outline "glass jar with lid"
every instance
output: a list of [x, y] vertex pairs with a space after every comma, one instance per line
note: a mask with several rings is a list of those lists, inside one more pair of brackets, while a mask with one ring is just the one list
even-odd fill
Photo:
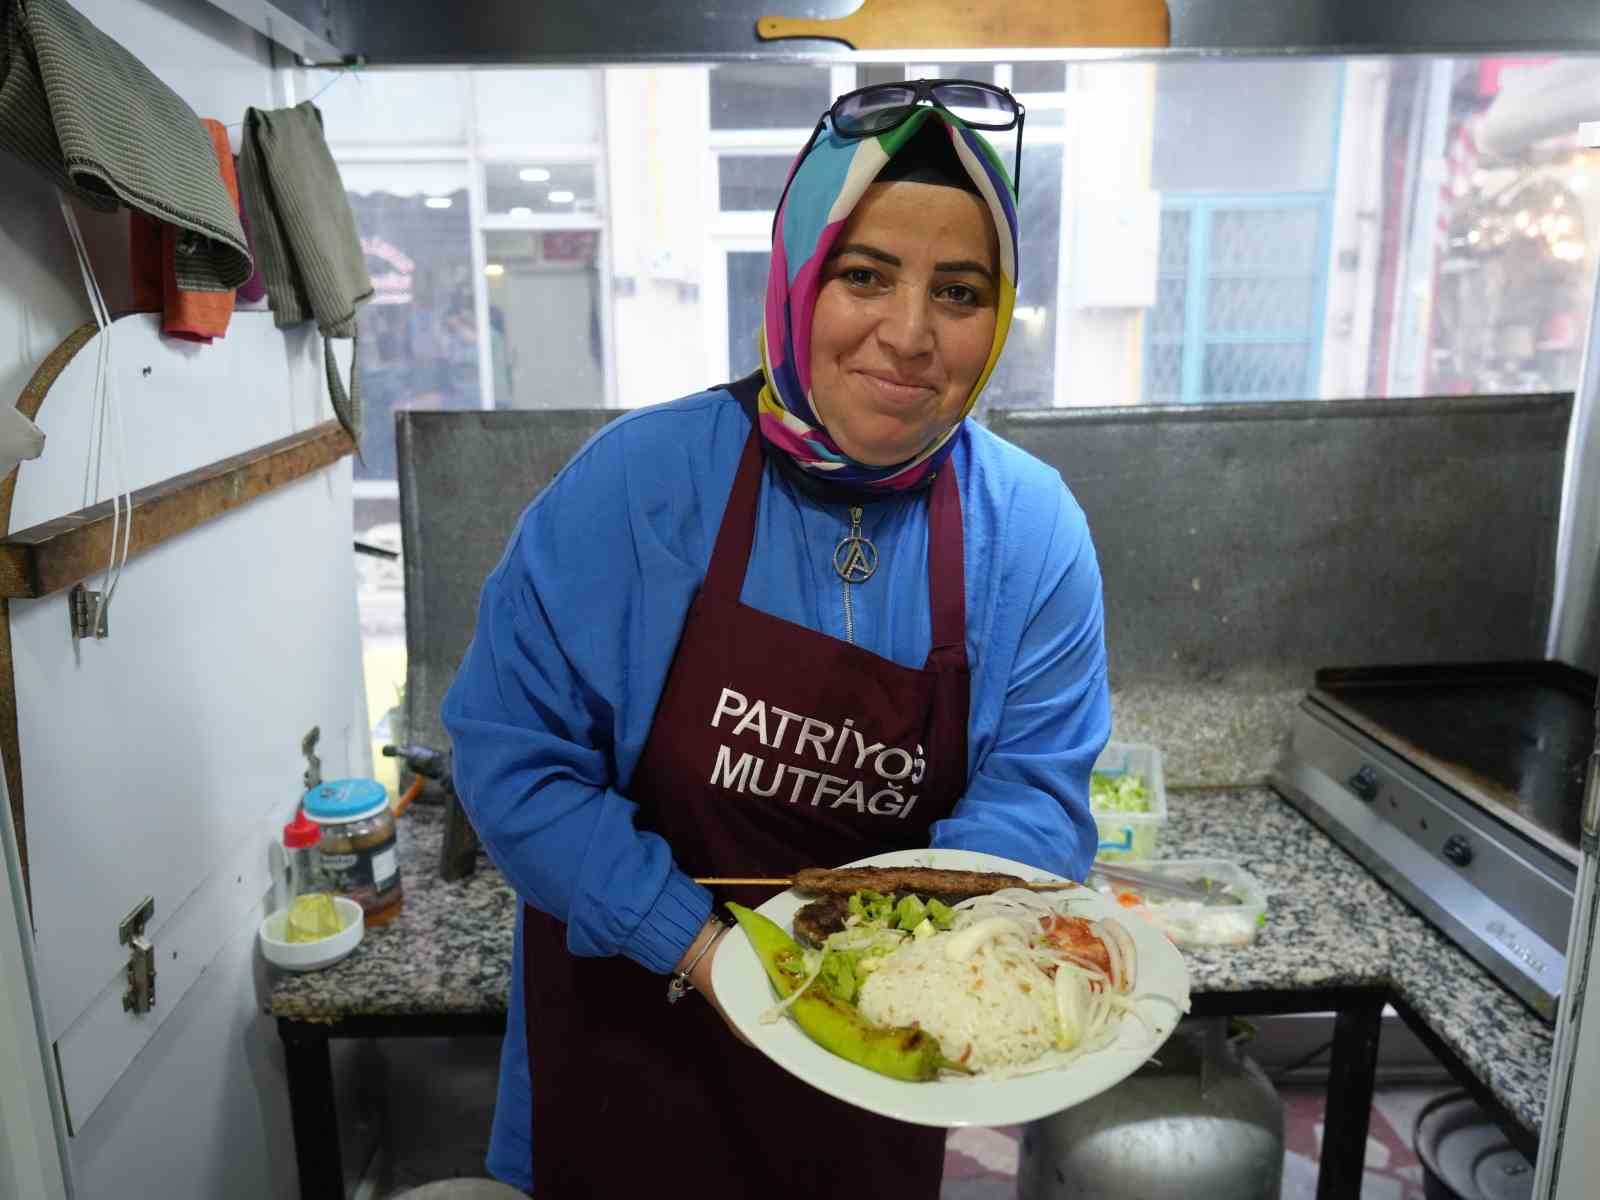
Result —
[[304, 794], [304, 813], [321, 827], [320, 852], [321, 873], [329, 889], [362, 905], [367, 927], [386, 923], [399, 913], [403, 899], [396, 841], [396, 827], [385, 786], [373, 779], [341, 779], [323, 783]]

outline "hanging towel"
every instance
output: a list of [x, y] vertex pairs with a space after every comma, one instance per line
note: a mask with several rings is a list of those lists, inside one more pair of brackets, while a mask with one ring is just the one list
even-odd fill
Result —
[[359, 447], [361, 420], [358, 365], [353, 345], [350, 389], [346, 394], [329, 339], [357, 337], [356, 309], [372, 298], [373, 291], [348, 198], [323, 134], [321, 113], [309, 100], [289, 109], [246, 111], [240, 160], [240, 183], [252, 229], [260, 269], [277, 326], [283, 327], [313, 318], [324, 338], [326, 370], [335, 414]]
[[[175, 256], [180, 230], [137, 211], [132, 214], [130, 244], [134, 281], [135, 307], [142, 310], [159, 309], [163, 314], [162, 333], [173, 337], [205, 344], [225, 335], [235, 307], [235, 292], [191, 292], [178, 287], [174, 267]], [[235, 168], [225, 127], [215, 120], [205, 119], [202, 123], [210, 139], [221, 179], [237, 208], [239, 199]]]
[[[239, 286], [236, 293], [238, 304], [255, 305], [266, 300], [267, 292], [258, 264], [249, 279]], [[254, 247], [254, 238], [247, 210], [243, 207], [243, 201], [241, 196], [240, 218], [253, 259], [258, 259]]]
[[45, 444], [45, 435], [28, 417], [14, 408], [0, 405], [0, 478], [7, 476], [23, 461], [37, 458], [42, 454]]
[[58, 186], [91, 207], [110, 212], [122, 203], [178, 226], [174, 274], [185, 291], [231, 291], [251, 276], [252, 264], [238, 216], [219, 175], [211, 144], [194, 111], [129, 53], [62, 0], [9, 0], [0, 41], [0, 147], [45, 173]]

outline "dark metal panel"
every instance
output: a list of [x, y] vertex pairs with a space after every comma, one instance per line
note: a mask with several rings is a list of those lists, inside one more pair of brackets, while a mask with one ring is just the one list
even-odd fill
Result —
[[[859, 0], [707, 0], [694, 4], [623, 0], [604, 5], [571, 0], [538, 4], [522, 0], [485, 0], [452, 6], [433, 0], [326, 0], [351, 31], [342, 44], [377, 65], [488, 64], [854, 58], [840, 43], [808, 40], [762, 43], [754, 34], [757, 17], [776, 12], [795, 17], [836, 18], [856, 10]], [[1525, 0], [1514, 5], [1472, 0], [1170, 0], [1174, 51], [1249, 54], [1317, 53], [1522, 52], [1541, 50], [1570, 54], [1600, 51], [1600, 7], [1591, 0]], [[283, 9], [318, 8], [325, 0], [273, 0]], [[928, 59], [928, 53], [872, 53], [872, 60]], [[1009, 60], [1059, 56], [1048, 51], [1005, 54]], [[225, 0], [233, 4], [268, 0]]]
[[312, 61], [327, 62], [343, 58], [351, 31], [348, 0], [209, 0], [213, 4], [297, 56]]
[[1114, 684], [1249, 677], [1291, 685], [1309, 683], [1313, 669], [1334, 664], [1441, 663], [1543, 657], [1550, 606], [1570, 395], [994, 412], [989, 427], [1058, 469], [1087, 513], [1103, 572], [1108, 647]]
[[399, 411], [395, 418], [404, 563], [408, 660], [406, 713], [410, 740], [441, 749], [449, 743], [438, 716], [440, 705], [473, 634], [481, 585], [498, 562], [523, 510], [596, 430], [621, 414], [619, 410], [472, 411]]

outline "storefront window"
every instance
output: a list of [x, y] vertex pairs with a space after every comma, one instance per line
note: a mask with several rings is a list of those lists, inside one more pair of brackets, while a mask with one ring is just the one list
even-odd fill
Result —
[[514, 215], [593, 213], [599, 208], [596, 172], [593, 163], [551, 162], [493, 162], [485, 164], [485, 208], [488, 213]]
[[481, 404], [471, 250], [471, 216], [464, 167], [368, 163], [343, 169], [375, 296], [359, 313], [360, 347], [359, 366], [365, 415], [362, 458], [355, 467], [357, 483], [395, 480], [394, 414], [401, 409], [479, 408]]
[[605, 408], [603, 335], [598, 261], [600, 234], [591, 230], [486, 231], [485, 238], [491, 361], [493, 365], [496, 408]]
[[825, 67], [794, 66], [765, 64], [730, 64], [713, 67], [709, 72], [710, 128], [716, 130], [810, 129], [833, 100], [830, 69]]

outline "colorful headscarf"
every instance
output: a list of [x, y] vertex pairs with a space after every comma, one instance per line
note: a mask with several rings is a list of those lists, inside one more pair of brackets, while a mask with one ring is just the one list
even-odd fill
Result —
[[[760, 433], [769, 446], [784, 453], [812, 479], [846, 485], [851, 492], [896, 493], [924, 483], [954, 448], [953, 437], [989, 379], [1009, 332], [1016, 293], [1018, 224], [1012, 182], [989, 142], [958, 119], [938, 109], [924, 106], [899, 126], [873, 138], [847, 139], [836, 136], [828, 123], [797, 161], [776, 223], [761, 339], [764, 382], [758, 401]], [[987, 206], [999, 235], [998, 309], [993, 345], [959, 419], [907, 462], [877, 468], [852, 459], [839, 448], [818, 417], [811, 399], [810, 354], [811, 325], [826, 259], [852, 210], [892, 157], [908, 146], [928, 119], [938, 120], [950, 137], [955, 154]]]

